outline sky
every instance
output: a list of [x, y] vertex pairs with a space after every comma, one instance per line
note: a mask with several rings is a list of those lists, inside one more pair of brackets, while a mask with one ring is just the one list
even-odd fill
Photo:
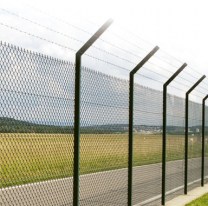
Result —
[[[139, 71], [139, 75], [135, 75], [135, 82], [155, 89], [162, 90], [162, 85], [185, 61], [188, 65], [182, 73], [175, 80], [178, 82], [172, 82], [168, 92], [177, 96], [184, 97], [185, 92], [204, 74], [208, 76], [208, 71], [207, 67], [208, 63], [207, 53], [208, 39], [208, 30], [205, 25], [208, 25], [208, 2], [204, 0], [197, 1], [193, 0], [131, 0], [127, 1], [119, 0], [87, 0], [83, 1], [61, 0], [57, 1], [41, 0], [20, 1], [8, 0], [0, 0], [0, 40], [12, 44], [37, 52], [72, 62], [75, 62], [75, 54], [79, 49], [97, 30], [102, 24], [110, 18], [114, 20], [113, 24], [109, 28], [101, 37], [102, 40], [97, 40], [93, 45], [97, 48], [91, 47], [83, 57], [82, 63], [85, 67], [124, 79], [129, 79], [129, 71], [133, 69], [156, 45], [160, 47], [159, 51], [150, 60], [152, 64], [148, 63]], [[207, 78], [193, 93], [190, 97], [193, 101], [200, 102], [203, 97], [208, 93], [208, 83]]]

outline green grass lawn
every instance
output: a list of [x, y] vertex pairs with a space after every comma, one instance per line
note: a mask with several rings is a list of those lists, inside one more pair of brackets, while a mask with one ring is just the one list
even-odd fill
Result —
[[193, 201], [188, 204], [185, 205], [188, 206], [208, 206], [208, 193], [199, 198]]
[[[54, 179], [73, 176], [73, 149], [74, 139], [72, 134], [42, 134], [20, 133], [0, 133], [0, 149], [1, 155], [0, 164], [1, 162], [0, 188], [17, 185], [42, 181], [45, 180]], [[82, 134], [80, 137], [80, 175], [96, 172], [111, 170], [128, 167], [128, 133], [124, 134]], [[133, 166], [137, 166], [158, 163], [162, 161], [162, 135], [156, 135], [134, 134]], [[182, 159], [184, 158], [184, 135], [167, 135], [167, 161]], [[194, 136], [192, 144], [189, 145], [189, 158], [200, 157], [201, 155], [201, 142]], [[206, 145], [206, 151], [208, 151], [208, 145]]]

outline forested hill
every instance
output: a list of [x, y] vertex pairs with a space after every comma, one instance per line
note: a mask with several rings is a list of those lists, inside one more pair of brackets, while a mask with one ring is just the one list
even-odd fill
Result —
[[[50, 125], [38, 124], [25, 121], [16, 120], [12, 118], [0, 117], [0, 133], [46, 133], [73, 134], [73, 126], [64, 126]], [[128, 133], [128, 124], [113, 124], [109, 125], [98, 125], [82, 127], [80, 129], [81, 133], [88, 134], [102, 134], [123, 133]], [[139, 125], [135, 125], [134, 128], [134, 132], [139, 132], [143, 133], [148, 132], [156, 134], [161, 134], [162, 132], [162, 126], [155, 126]], [[184, 134], [184, 127], [172, 126], [167, 126], [167, 133], [174, 134]], [[200, 133], [201, 131], [201, 126], [195, 126], [189, 128], [191, 133]], [[206, 134], [208, 134], [208, 127], [205, 128]]]
[[73, 127], [71, 126], [66, 127], [50, 125], [37, 124], [28, 122], [26, 121], [14, 120], [16, 119], [10, 118], [0, 117], [0, 132], [3, 133], [61, 133], [68, 134], [73, 133]]
[[[50, 133], [69, 134], [73, 134], [73, 126], [62, 126], [50, 125], [38, 124], [25, 121], [16, 120], [12, 118], [0, 117], [0, 133]], [[102, 125], [98, 126], [92, 126], [80, 127], [81, 133], [89, 134], [96, 133], [106, 134], [113, 133], [122, 133], [127, 132], [127, 129], [128, 125]]]
[[[12, 118], [10, 118], [0, 117], [0, 133], [50, 133], [69, 134], [73, 134], [73, 126], [61, 126], [51, 125], [37, 124], [25, 121], [16, 120]], [[81, 127], [80, 129], [81, 133], [89, 134], [98, 133], [102, 134], [117, 133], [126, 133], [128, 128], [128, 125], [101, 125], [97, 126], [91, 126]]]

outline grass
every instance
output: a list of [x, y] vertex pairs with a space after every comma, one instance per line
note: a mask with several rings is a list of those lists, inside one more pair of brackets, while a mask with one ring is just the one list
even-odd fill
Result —
[[188, 206], [207, 206], [208, 204], [208, 193], [199, 198], [185, 205]]
[[[2, 133], [0, 136], [1, 165], [0, 188], [17, 185], [36, 182], [46, 180], [73, 176], [73, 135], [69, 134], [28, 134], [14, 133], [8, 134]], [[80, 138], [80, 174], [85, 174], [128, 167], [128, 134], [83, 134]], [[162, 158], [162, 135], [148, 135], [134, 134], [134, 151], [133, 158], [134, 166], [152, 164], [161, 162]], [[167, 161], [176, 160], [184, 158], [184, 135], [167, 135]], [[192, 158], [201, 156], [201, 142], [197, 142], [197, 138], [193, 138], [193, 143], [189, 145], [189, 157]], [[206, 152], [208, 148], [206, 144]]]

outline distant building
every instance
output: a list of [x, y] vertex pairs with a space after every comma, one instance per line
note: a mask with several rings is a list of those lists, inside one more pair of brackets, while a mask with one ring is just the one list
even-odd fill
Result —
[[200, 132], [199, 128], [196, 128], [196, 132]]

